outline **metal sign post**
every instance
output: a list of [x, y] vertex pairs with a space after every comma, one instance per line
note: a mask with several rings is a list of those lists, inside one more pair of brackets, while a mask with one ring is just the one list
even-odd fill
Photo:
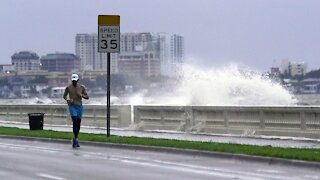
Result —
[[103, 53], [107, 53], [107, 135], [109, 138], [110, 134], [110, 70], [111, 72], [110, 63], [110, 53], [119, 53], [120, 51], [120, 16], [118, 15], [99, 15], [98, 18], [98, 52]]
[[111, 65], [110, 60], [110, 53], [107, 53], [107, 137], [111, 136], [110, 135], [110, 95], [111, 97], [110, 92], [110, 70], [111, 72], [110, 63]]

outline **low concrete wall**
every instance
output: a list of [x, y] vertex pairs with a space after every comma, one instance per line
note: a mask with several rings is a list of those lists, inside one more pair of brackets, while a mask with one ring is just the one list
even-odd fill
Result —
[[[67, 105], [0, 105], [0, 120], [7, 121], [11, 121], [29, 123], [28, 113], [45, 113], [44, 120], [44, 124], [67, 125], [71, 125], [72, 123], [68, 113], [68, 109]], [[97, 127], [106, 127], [106, 106], [98, 105], [84, 105], [84, 112], [82, 121], [82, 125]], [[128, 105], [112, 105], [110, 111], [110, 117], [111, 127], [118, 127], [120, 128], [129, 127], [131, 123], [131, 107]]]
[[[320, 107], [277, 107], [221, 106], [134, 106], [133, 113], [134, 123], [131, 122], [132, 115], [130, 105], [111, 105], [111, 127], [128, 128], [139, 130], [166, 130], [214, 134], [235, 134], [249, 136], [260, 135], [277, 136], [305, 137], [310, 138], [320, 138]], [[28, 123], [28, 113], [45, 113], [44, 124], [68, 125], [72, 124], [68, 114], [67, 105], [0, 105], [0, 120], [7, 121], [15, 121]], [[100, 105], [85, 105], [85, 110], [83, 118], [82, 125], [97, 127], [106, 127], [106, 106]]]
[[134, 116], [135, 128], [139, 130], [172, 130], [190, 132], [224, 134], [255, 135], [282, 136], [304, 137], [311, 138], [320, 138], [320, 107], [251, 107], [216, 106], [218, 107], [210, 106], [134, 106]]

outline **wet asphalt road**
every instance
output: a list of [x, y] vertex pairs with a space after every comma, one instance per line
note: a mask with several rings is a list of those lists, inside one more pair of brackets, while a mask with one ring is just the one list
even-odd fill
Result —
[[286, 166], [279, 164], [270, 164], [263, 162], [242, 161], [233, 159], [186, 155], [182, 154], [146, 151], [83, 145], [78, 149], [73, 149], [69, 143], [56, 143], [20, 140], [0, 138], [0, 179], [21, 179], [25, 180], [48, 179], [61, 180], [82, 179], [125, 180], [129, 179], [140, 180], [157, 180], [161, 179], [170, 180], [190, 180], [235, 179], [255, 180], [264, 179], [268, 180], [295, 179], [304, 179], [309, 180], [316, 179], [320, 179], [320, 170], [314, 168], [290, 166]]

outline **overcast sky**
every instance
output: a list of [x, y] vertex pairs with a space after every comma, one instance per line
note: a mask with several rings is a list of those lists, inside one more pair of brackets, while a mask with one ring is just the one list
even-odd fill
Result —
[[185, 38], [185, 51], [187, 57], [192, 57], [200, 66], [219, 66], [234, 62], [263, 71], [280, 64], [281, 60], [286, 58], [292, 61], [301, 62], [306, 62], [309, 69], [320, 69], [320, 0], [0, 0], [0, 64], [11, 63], [11, 55], [22, 50], [31, 50], [42, 56], [48, 53], [59, 52], [75, 53], [75, 34], [80, 33], [97, 33], [97, 18], [99, 14], [116, 14], [121, 16], [121, 32], [164, 32], [182, 34]]

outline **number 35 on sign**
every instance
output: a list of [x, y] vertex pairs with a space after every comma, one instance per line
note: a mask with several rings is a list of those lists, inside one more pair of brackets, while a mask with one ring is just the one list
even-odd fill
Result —
[[118, 26], [110, 25], [112, 26], [106, 25], [99, 25], [98, 38], [99, 43], [98, 44], [99, 46], [98, 51], [101, 52], [108, 52], [110, 53], [119, 52], [120, 48], [120, 27]]

